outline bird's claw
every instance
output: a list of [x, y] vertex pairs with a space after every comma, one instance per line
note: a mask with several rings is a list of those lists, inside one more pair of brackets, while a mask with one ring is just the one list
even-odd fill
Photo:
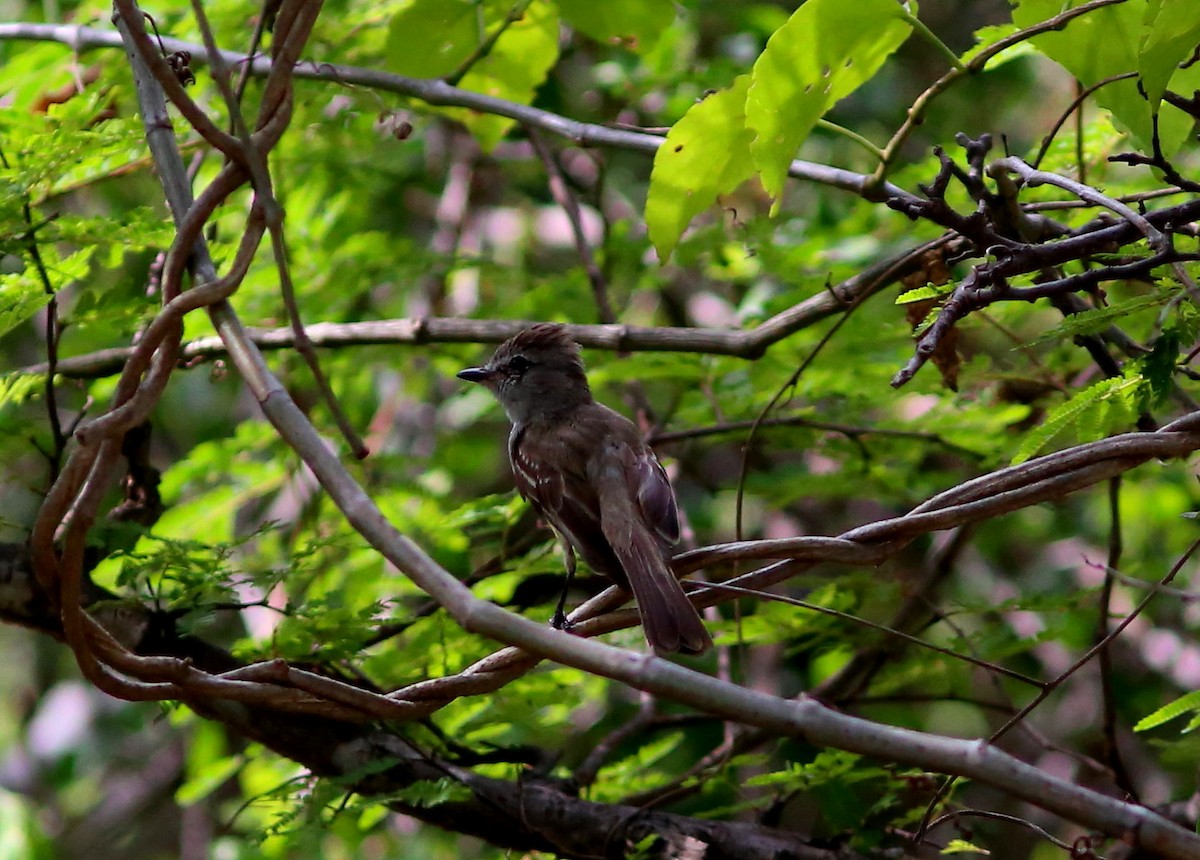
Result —
[[569, 632], [574, 625], [567, 617], [563, 610], [559, 607], [552, 616], [550, 623], [554, 629]]

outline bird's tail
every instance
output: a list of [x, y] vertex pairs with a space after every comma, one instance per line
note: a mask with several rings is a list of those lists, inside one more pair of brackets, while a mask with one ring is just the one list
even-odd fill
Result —
[[624, 536], [626, 540], [609, 540], [626, 573], [637, 602], [646, 638], [655, 652], [661, 655], [670, 653], [701, 654], [712, 645], [712, 640], [700, 616], [671, 570], [656, 539], [638, 522]]

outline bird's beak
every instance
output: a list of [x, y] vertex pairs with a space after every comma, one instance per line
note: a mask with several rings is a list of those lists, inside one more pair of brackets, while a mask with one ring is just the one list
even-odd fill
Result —
[[471, 367], [458, 372], [457, 377], [466, 381], [478, 383], [484, 383], [494, 375], [494, 372], [484, 367]]

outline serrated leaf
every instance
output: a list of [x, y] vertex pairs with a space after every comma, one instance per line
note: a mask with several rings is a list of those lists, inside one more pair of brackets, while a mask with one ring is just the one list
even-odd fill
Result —
[[1200, 711], [1200, 690], [1190, 692], [1145, 716], [1134, 725], [1134, 731], [1139, 732], [1150, 730], [1164, 724], [1190, 712]]
[[1050, 440], [1069, 427], [1075, 426], [1085, 438], [1098, 438], [1102, 433], [1109, 401], [1115, 401], [1121, 408], [1128, 409], [1128, 403], [1121, 401], [1134, 395], [1145, 381], [1140, 377], [1116, 377], [1102, 380], [1075, 395], [1048, 415], [1045, 421], [1028, 435], [1012, 461], [1014, 465], [1028, 460], [1042, 449]]
[[1035, 340], [1034, 345], [1061, 338], [1091, 335], [1102, 333], [1118, 320], [1144, 309], [1161, 306], [1170, 300], [1170, 296], [1162, 293], [1150, 293], [1114, 305], [1086, 310], [1068, 316], [1058, 325], [1046, 331]]
[[745, 107], [750, 78], [743, 74], [729, 88], [713, 94], [694, 105], [672, 128], [655, 156], [647, 198], [645, 214], [649, 235], [661, 262], [668, 259], [684, 230], [693, 218], [713, 204], [721, 194], [729, 193], [754, 173], [749, 150], [753, 134], [746, 127]]
[[640, 53], [652, 47], [661, 33], [671, 24], [675, 17], [674, 5], [668, 0], [613, 0], [600, 4], [592, 0], [558, 0], [557, 5], [562, 16], [572, 27], [601, 43], [614, 44]]
[[43, 391], [45, 386], [45, 374], [32, 374], [11, 373], [0, 376], [0, 407], [10, 403], [15, 404], [23, 403], [31, 397]]
[[808, 0], [773, 34], [753, 67], [746, 105], [746, 122], [756, 135], [750, 149], [766, 191], [777, 199], [781, 195], [791, 160], [818, 120], [831, 107], [871, 78], [888, 58], [908, 37], [912, 28], [896, 0]]
[[906, 305], [921, 301], [940, 298], [952, 291], [953, 285], [940, 286], [928, 285], [907, 291], [898, 296], [895, 301], [895, 305]]

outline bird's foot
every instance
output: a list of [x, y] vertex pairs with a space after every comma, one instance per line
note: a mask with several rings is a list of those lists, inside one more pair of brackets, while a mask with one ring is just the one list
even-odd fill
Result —
[[559, 606], [555, 611], [551, 619], [550, 624], [554, 629], [569, 632], [574, 625], [567, 617], [563, 609]]

